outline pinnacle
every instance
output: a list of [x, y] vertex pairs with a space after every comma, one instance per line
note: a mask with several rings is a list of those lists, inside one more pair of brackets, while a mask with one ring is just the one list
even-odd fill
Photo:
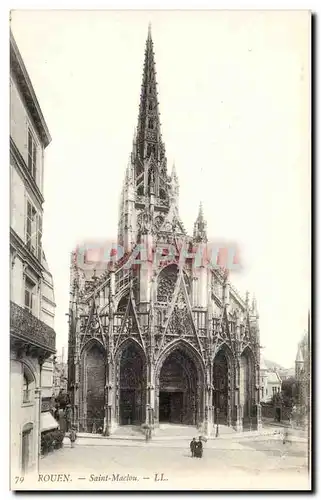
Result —
[[175, 164], [175, 162], [173, 162], [171, 176], [172, 178], [177, 177], [176, 169]]
[[206, 236], [206, 222], [203, 215], [203, 210], [202, 203], [200, 203], [198, 215], [196, 221], [194, 225], [194, 238], [201, 238], [201, 240], [206, 241], [207, 241]]

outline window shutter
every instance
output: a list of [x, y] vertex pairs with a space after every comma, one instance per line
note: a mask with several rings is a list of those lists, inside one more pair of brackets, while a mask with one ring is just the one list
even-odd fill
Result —
[[30, 293], [28, 289], [26, 287], [25, 290], [25, 307], [29, 309], [30, 307]]
[[26, 244], [29, 249], [31, 245], [32, 221], [32, 207], [30, 202], [28, 200], [27, 203], [27, 212], [26, 231]]
[[41, 263], [42, 257], [42, 219], [41, 215], [38, 215], [38, 224], [37, 243], [38, 259]]
[[37, 158], [37, 150], [36, 145], [33, 141], [32, 160], [32, 175], [35, 180], [36, 180], [36, 176]]
[[34, 289], [31, 294], [31, 311], [34, 315], [37, 310], [37, 296]]
[[28, 169], [32, 174], [32, 152], [33, 142], [32, 135], [30, 129], [28, 129]]

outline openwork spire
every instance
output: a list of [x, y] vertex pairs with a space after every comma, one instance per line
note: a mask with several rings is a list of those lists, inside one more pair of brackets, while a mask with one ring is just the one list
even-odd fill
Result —
[[161, 161], [165, 155], [164, 146], [161, 141], [160, 122], [157, 95], [156, 71], [151, 30], [151, 25], [149, 25], [146, 43], [144, 63], [141, 91], [139, 112], [137, 130], [137, 138], [136, 142], [137, 154], [141, 161], [152, 157], [157, 161]]
[[198, 242], [206, 242], [207, 240], [207, 224], [204, 218], [203, 211], [202, 203], [200, 203], [198, 215], [194, 225], [194, 231], [193, 236], [195, 241]]

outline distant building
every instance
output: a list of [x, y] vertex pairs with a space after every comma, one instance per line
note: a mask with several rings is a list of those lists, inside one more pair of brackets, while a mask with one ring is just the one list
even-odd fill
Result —
[[282, 380], [277, 372], [267, 368], [267, 367], [263, 358], [261, 356], [260, 375], [260, 394], [261, 402], [267, 402], [271, 400], [273, 396], [281, 392], [282, 384]]
[[53, 394], [54, 398], [57, 397], [61, 390], [67, 392], [67, 364], [64, 360], [62, 355], [61, 357], [57, 357], [54, 363], [53, 380]]
[[10, 186], [11, 190], [10, 205], [10, 258], [11, 262], [10, 277], [10, 373], [11, 396], [10, 408], [11, 472], [13, 476], [19, 476], [32, 469], [36, 469], [38, 462], [41, 430], [46, 429], [54, 424], [50, 413], [44, 410], [41, 414], [42, 402], [52, 395], [52, 360], [55, 353], [55, 337], [54, 324], [55, 304], [52, 277], [49, 270], [42, 247], [44, 152], [51, 140], [50, 135], [25, 66], [13, 36], [10, 32]]
[[288, 369], [282, 369], [277, 371], [277, 372], [280, 377], [282, 381], [286, 380], [295, 376], [295, 369], [296, 368], [292, 367]]

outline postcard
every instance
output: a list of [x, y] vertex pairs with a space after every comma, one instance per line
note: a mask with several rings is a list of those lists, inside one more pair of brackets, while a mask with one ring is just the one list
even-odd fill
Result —
[[305, 11], [12, 10], [10, 22], [10, 462], [11, 490], [162, 490], [303, 490], [311, 490], [311, 209], [310, 98], [311, 76], [311, 12]]

